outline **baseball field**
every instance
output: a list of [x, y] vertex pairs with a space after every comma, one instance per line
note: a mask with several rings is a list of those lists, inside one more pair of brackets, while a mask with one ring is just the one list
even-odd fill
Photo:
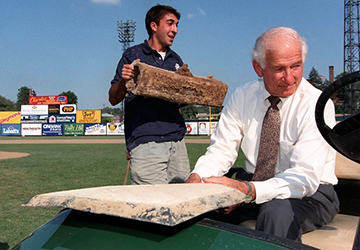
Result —
[[[8, 249], [58, 213], [62, 208], [30, 207], [22, 207], [21, 205], [37, 194], [65, 190], [123, 184], [127, 165], [125, 144], [123, 138], [117, 136], [85, 137], [80, 137], [0, 137], [0, 250]], [[209, 137], [189, 137], [186, 140], [191, 169], [195, 164], [197, 159], [204, 153], [209, 144]], [[244, 159], [242, 152], [234, 166], [240, 166]]]

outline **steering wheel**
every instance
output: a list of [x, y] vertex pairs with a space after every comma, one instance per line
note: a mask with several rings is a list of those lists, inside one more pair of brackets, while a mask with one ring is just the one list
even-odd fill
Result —
[[325, 124], [324, 117], [324, 109], [327, 102], [333, 93], [347, 85], [360, 81], [360, 71], [358, 71], [344, 76], [334, 82], [323, 91], [318, 100], [316, 106], [315, 113], [315, 117], [318, 129], [326, 141], [335, 149], [340, 153], [346, 157], [360, 164], [360, 112], [347, 118], [335, 125], [332, 129]]

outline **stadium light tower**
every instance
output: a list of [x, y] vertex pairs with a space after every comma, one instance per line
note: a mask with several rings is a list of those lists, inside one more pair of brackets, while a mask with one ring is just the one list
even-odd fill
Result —
[[[118, 21], [117, 23], [118, 39], [119, 37], [118, 41], [123, 44], [123, 51], [124, 53], [126, 49], [130, 47], [130, 43], [135, 41], [134, 40], [135, 33], [136, 27], [136, 22], [133, 22], [132, 20], [128, 20], [124, 22], [122, 21]], [[123, 100], [121, 105], [122, 107], [122, 111], [125, 112], [124, 105], [124, 100]]]
[[130, 21], [128, 20], [124, 22], [123, 21], [119, 21], [117, 22], [117, 26], [119, 42], [122, 43], [123, 43], [123, 51], [124, 51], [130, 46], [130, 42], [134, 42], [134, 39], [136, 27], [136, 22]]
[[[355, 72], [360, 70], [360, 41], [359, 4], [360, 0], [344, 0], [344, 72], [349, 73]], [[354, 83], [345, 88], [345, 91], [349, 91], [349, 113], [353, 114], [357, 108], [358, 102], [356, 98], [355, 92], [360, 90], [356, 88], [357, 83]]]

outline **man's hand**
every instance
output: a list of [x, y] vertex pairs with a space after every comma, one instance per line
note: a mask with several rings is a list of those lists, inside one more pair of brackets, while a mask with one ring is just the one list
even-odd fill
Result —
[[[249, 190], [248, 191], [247, 185], [243, 182], [233, 179], [226, 177], [216, 177], [212, 176], [212, 177], [205, 178], [207, 177], [202, 178], [203, 182], [207, 183], [211, 183], [220, 184], [234, 188], [240, 191], [245, 194], [247, 194]], [[242, 203], [239, 203], [222, 209], [220, 211], [225, 214], [228, 214], [238, 206]], [[252, 183], [249, 184], [252, 186], [253, 194], [254, 200], [256, 196], [256, 194], [255, 189]]]
[[[131, 64], [124, 64], [122, 70], [122, 79], [126, 82], [132, 79], [133, 77], [134, 79], [135, 73], [135, 69], [133, 65]], [[140, 62], [140, 59], [136, 59], [136, 61]]]
[[[135, 75], [135, 70], [132, 64], [125, 64], [122, 69], [122, 78], [117, 82], [111, 85], [111, 86], [109, 90], [109, 102], [113, 105], [115, 105], [121, 102], [125, 97], [127, 91], [126, 86], [126, 82], [132, 79]], [[137, 59], [138, 62], [141, 59]]]
[[242, 192], [246, 194], [248, 191], [246, 184], [240, 181], [223, 176], [221, 177], [217, 177], [214, 176], [210, 177], [205, 177], [201, 179], [206, 183], [213, 183], [220, 184], [231, 187], [237, 189]]
[[122, 69], [122, 78], [124, 81], [128, 81], [132, 79], [135, 75], [135, 69], [132, 64], [125, 64]]
[[185, 183], [201, 183], [201, 179], [199, 175], [195, 173], [194, 173], [190, 175], [188, 179]]

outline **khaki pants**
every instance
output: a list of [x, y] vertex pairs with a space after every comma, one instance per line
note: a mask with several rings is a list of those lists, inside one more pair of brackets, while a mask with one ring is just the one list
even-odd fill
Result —
[[134, 185], [159, 184], [178, 183], [184, 182], [189, 175], [190, 169], [186, 147], [184, 139], [183, 140], [174, 142], [150, 142], [141, 144], [132, 150], [130, 152], [130, 166], [131, 184]]

